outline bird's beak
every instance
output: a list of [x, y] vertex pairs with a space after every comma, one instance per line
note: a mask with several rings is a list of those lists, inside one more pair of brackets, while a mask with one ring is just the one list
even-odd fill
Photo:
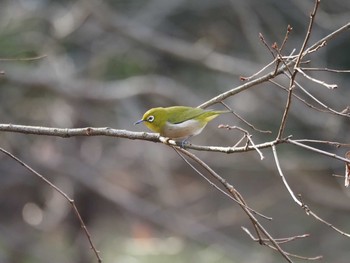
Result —
[[139, 124], [145, 121], [142, 119], [137, 121], [133, 124], [135, 125]]

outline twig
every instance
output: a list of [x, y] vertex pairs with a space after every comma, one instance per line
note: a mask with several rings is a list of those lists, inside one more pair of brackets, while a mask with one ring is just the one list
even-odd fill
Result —
[[279, 174], [280, 175], [285, 186], [291, 196], [294, 201], [295, 202], [300, 206], [302, 206], [302, 204], [298, 198], [295, 195], [289, 185], [284, 175], [280, 166], [279, 159], [277, 155], [277, 153], [275, 145], [273, 145], [272, 148], [273, 153], [275, 161], [275, 163], [277, 167]]
[[276, 62], [277, 57], [273, 50], [274, 50], [274, 49], [270, 47], [270, 46], [266, 41], [262, 33], [259, 33], [259, 38], [260, 40], [268, 50], [271, 54], [272, 56], [275, 60]]
[[323, 81], [318, 80], [314, 78], [313, 78], [305, 73], [304, 71], [299, 68], [297, 68], [295, 69], [305, 77], [310, 80], [316, 83], [324, 86], [329, 89], [336, 89], [338, 86], [335, 84], [328, 84]]
[[[284, 238], [280, 239], [276, 238], [275, 240], [280, 244], [292, 241], [297, 239], [304, 238], [310, 236], [307, 234], [304, 235], [296, 236], [288, 238]], [[321, 256], [311, 257], [307, 257], [294, 254], [293, 254], [286, 252], [286, 253], [288, 256], [300, 259], [307, 260], [318, 260], [324, 258]], [[247, 228], [243, 227], [242, 228], [248, 235], [252, 240], [256, 242], [260, 242], [260, 240], [254, 237]], [[265, 243], [265, 245], [266, 245], [272, 249], [276, 250], [276, 248], [270, 245]], [[262, 241], [267, 242], [269, 241], [265, 239]]]
[[[345, 179], [345, 187], [349, 187], [350, 179], [350, 161], [349, 163], [345, 163], [345, 177], [344, 175]], [[347, 153], [346, 151], [345, 157], [350, 160], [350, 151], [348, 151]]]
[[[235, 129], [236, 129], [244, 133], [244, 134], [247, 139], [251, 144], [253, 148], [257, 151], [259, 155], [261, 160], [265, 159], [264, 158], [264, 155], [262, 153], [257, 147], [251, 138], [252, 136], [245, 130], [239, 127], [235, 126], [223, 125], [219, 125], [218, 128], [222, 128], [230, 130]], [[249, 144], [247, 143], [246, 147], [248, 147]]]
[[342, 147], [350, 147], [350, 144], [348, 143], [335, 142], [329, 141], [320, 140], [310, 139], [295, 139], [292, 141], [297, 142], [302, 142], [300, 143], [304, 142], [313, 143], [325, 144], [337, 147], [337, 148]]
[[243, 122], [248, 126], [254, 130], [262, 133], [273, 133], [269, 130], [262, 130], [257, 128], [252, 124], [247, 121], [231, 109], [225, 102], [221, 101], [220, 103], [223, 105], [233, 114], [239, 119]]
[[[294, 97], [298, 100], [305, 104], [308, 107], [317, 111], [328, 113], [335, 113], [331, 111], [330, 110], [318, 108], [313, 105], [309, 103], [304, 99], [294, 93], [293, 92], [293, 97]], [[288, 88], [287, 88], [275, 81], [271, 79], [271, 80], [268, 81], [274, 84], [278, 87], [288, 92]], [[297, 83], [296, 81], [295, 84], [299, 85], [298, 81]]]
[[238, 204], [241, 205], [245, 206], [248, 209], [253, 213], [261, 217], [270, 221], [273, 219], [264, 215], [255, 210], [238, 200], [233, 196], [224, 191], [214, 183], [189, 162], [183, 155], [179, 152], [177, 147], [172, 146], [172, 147], [175, 151], [185, 162], [188, 165], [198, 174], [205, 180], [213, 187], [220, 192], [225, 195]]
[[258, 235], [260, 230], [271, 242], [276, 249], [288, 262], [292, 262], [291, 260], [287, 254], [279, 245], [269, 233], [265, 229], [260, 223], [254, 216], [250, 210], [246, 208], [246, 205], [244, 200], [238, 191], [230, 184], [223, 178], [219, 175], [205, 163], [196, 156], [193, 154], [181, 148], [177, 148], [180, 152], [186, 155], [196, 162], [206, 170], [214, 179], [219, 181], [233, 196], [236, 199], [241, 201], [243, 205], [239, 204], [241, 207], [253, 224], [254, 227], [257, 231]]
[[248, 76], [240, 76], [240, 80], [243, 81], [248, 81], [252, 79], [260, 74], [267, 69], [267, 68], [276, 63], [276, 59], [275, 59], [269, 63], [262, 68], [260, 70], [253, 74], [247, 77]]
[[[297, 240], [297, 239], [301, 239], [306, 238], [310, 236], [310, 234], [304, 234], [302, 235], [298, 235], [290, 237], [282, 238], [275, 238], [276, 241], [280, 244], [289, 242]], [[254, 237], [247, 228], [242, 226], [241, 228], [255, 241], [260, 241]], [[263, 239], [264, 242], [269, 242], [269, 240], [267, 239]]]
[[279, 49], [279, 53], [281, 53], [287, 42], [289, 35], [292, 31], [293, 29], [291, 25], [288, 25], [287, 28], [285, 35], [285, 36], [282, 43], [280, 48]]
[[[306, 35], [305, 37], [295, 64], [294, 69], [298, 68], [303, 57], [304, 50], [306, 49], [306, 46], [311, 34], [313, 25], [314, 24], [314, 20], [320, 3], [320, 0], [315, 0], [314, 8], [310, 15], [310, 19]], [[290, 86], [294, 86], [294, 82], [297, 72], [295, 69], [291, 78], [291, 82]]]
[[[287, 120], [287, 118], [291, 104], [293, 92], [293, 85], [292, 87], [291, 85], [288, 90], [288, 93], [286, 105], [283, 113], [280, 125], [278, 132], [277, 137], [276, 139], [278, 140], [282, 138], [285, 128]], [[291, 81], [290, 85], [293, 83]]]
[[349, 160], [345, 158], [329, 152], [324, 151], [314, 147], [304, 144], [303, 144], [296, 140], [293, 140], [289, 138], [287, 138], [286, 141], [288, 143], [290, 143], [306, 149], [328, 156], [332, 158], [337, 159], [346, 163], [350, 163], [350, 161]]
[[[297, 198], [291, 189], [286, 180], [284, 176], [281, 168], [279, 162], [277, 154], [276, 148], [273, 144], [272, 148], [275, 160], [276, 165], [279, 173], [282, 178], [283, 182], [294, 201], [296, 203], [302, 208], [303, 208], [306, 214], [309, 215], [313, 216], [314, 218], [330, 227], [337, 232], [347, 237], [350, 237], [350, 234], [347, 233], [343, 231], [332, 225], [332, 224], [321, 218], [314, 212], [302, 201], [301, 196], [302, 195], [297, 196], [300, 198]], [[349, 163], [350, 163], [350, 160], [344, 159]]]
[[80, 223], [81, 228], [82, 228], [95, 255], [99, 263], [102, 262], [102, 258], [100, 257], [99, 252], [96, 248], [93, 242], [90, 234], [82, 218], [78, 209], [75, 204], [75, 201], [72, 199], [64, 192], [58, 187], [39, 173], [32, 168], [21, 160], [9, 152], [5, 150], [2, 148], [0, 148], [1, 153], [2, 152], [17, 162], [28, 170], [35, 175], [41, 180], [52, 188], [57, 192], [64, 198], [67, 200], [72, 207], [73, 210]]
[[[317, 220], [331, 228], [342, 235], [347, 237], [350, 238], [350, 234], [343, 231], [339, 229], [332, 224], [321, 218], [315, 213], [302, 201], [302, 206], [301, 206], [305, 211], [307, 215], [311, 215], [312, 216]], [[302, 200], [301, 195], [299, 195], [299, 199]]]
[[[288, 115], [292, 100], [292, 96], [294, 85], [295, 79], [298, 71], [296, 70], [299, 66], [304, 55], [304, 51], [306, 48], [307, 43], [310, 37], [315, 17], [320, 1], [321, 0], [315, 0], [315, 2], [314, 9], [310, 15], [310, 20], [307, 32], [300, 50], [295, 63], [294, 66], [294, 70], [292, 74], [291, 75], [289, 87], [287, 100], [285, 108], [280, 125], [277, 136], [277, 139], [281, 139], [286, 125]], [[288, 65], [286, 67], [288, 70]]]
[[346, 117], [350, 117], [350, 115], [346, 113], [339, 112], [331, 108], [319, 100], [304, 88], [296, 81], [295, 82], [295, 83], [301, 91], [302, 91], [307, 95], [313, 100], [326, 109], [330, 112], [334, 114]]
[[303, 67], [299, 69], [302, 69], [304, 71], [325, 71], [335, 73], [350, 73], [350, 70], [343, 70], [337, 69], [321, 68], [311, 68], [310, 68]]
[[[209, 107], [209, 106], [220, 102], [224, 100], [229, 97], [239, 93], [249, 88], [253, 87], [257, 85], [265, 82], [285, 72], [286, 68], [287, 67], [283, 66], [276, 72], [271, 72], [259, 78], [246, 83], [242, 85], [220, 94], [213, 98], [201, 104], [199, 107], [204, 108]], [[320, 40], [316, 42], [307, 49], [306, 49], [304, 53], [307, 54], [320, 45], [334, 38], [345, 31], [349, 30], [350, 26], [350, 22], [345, 25], [327, 35]], [[288, 66], [292, 66], [295, 62], [296, 61], [290, 61], [289, 63], [288, 61]]]

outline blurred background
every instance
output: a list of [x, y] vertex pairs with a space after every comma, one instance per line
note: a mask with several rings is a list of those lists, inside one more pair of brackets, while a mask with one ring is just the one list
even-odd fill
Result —
[[[180, 105], [196, 106], [217, 95], [241, 84], [240, 76], [250, 76], [272, 60], [271, 54], [258, 38], [261, 32], [267, 43], [282, 42], [288, 25], [294, 27], [284, 51], [285, 56], [299, 50], [304, 38], [314, 1], [296, 0], [245, 0], [141, 1], [131, 0], [105, 1], [1, 0], [0, 5], [0, 70], [5, 73], [0, 78], [0, 114], [2, 123], [69, 128], [90, 126], [145, 131], [146, 127], [132, 125], [150, 107]], [[49, 179], [75, 200], [104, 262], [132, 263], [143, 262], [283, 262], [283, 258], [272, 250], [254, 243], [242, 230], [241, 225], [253, 230], [250, 222], [237, 205], [212, 187], [190, 168], [170, 147], [160, 144], [107, 137], [77, 137], [68, 139], [9, 133], [0, 133], [0, 146], [8, 150]], [[68, 202], [40, 180], [17, 163], [2, 154], [0, 158], [0, 262], [97, 262], [87, 240]], [[259, 220], [275, 238], [311, 233], [309, 238], [295, 241], [283, 246], [287, 251], [309, 257], [324, 255], [323, 262], [348, 263], [350, 240], [308, 216], [293, 202], [280, 179], [270, 149], [265, 149], [263, 162], [255, 152], [228, 155], [208, 152], [193, 152], [238, 189], [252, 208], [275, 219], [271, 222]], [[349, 189], [345, 189], [342, 178], [336, 178], [331, 174], [344, 174], [344, 163], [291, 145], [281, 145], [277, 148], [283, 170], [291, 186], [316, 213], [346, 232], [350, 232]], [[271, 83], [266, 83], [224, 100], [232, 109], [258, 128], [273, 131], [270, 135], [254, 131], [234, 116], [223, 116], [214, 120], [201, 135], [191, 139], [194, 144], [232, 146], [243, 136], [239, 131], [228, 131], [216, 128], [220, 124], [237, 125], [249, 131], [256, 144], [275, 139], [286, 101], [286, 92]], [[349, 119], [311, 109], [299, 101], [293, 100], [285, 134], [301, 139], [349, 142]], [[348, 74], [316, 72], [309, 74], [328, 83], [338, 83], [339, 89], [331, 90], [299, 77], [298, 81], [319, 100], [339, 111], [349, 105]], [[350, 2], [341, 0], [322, 1], [309, 43], [315, 42], [350, 21]], [[350, 33], [344, 33], [310, 56], [310, 67], [350, 69]], [[348, 149], [316, 144], [321, 149], [343, 156]], [[284, 85], [288, 84], [287, 78], [279, 77], [275, 80]], [[299, 89], [296, 93], [312, 103]], [[27, 62], [26, 59], [44, 56]], [[220, 104], [211, 108], [223, 109]]]

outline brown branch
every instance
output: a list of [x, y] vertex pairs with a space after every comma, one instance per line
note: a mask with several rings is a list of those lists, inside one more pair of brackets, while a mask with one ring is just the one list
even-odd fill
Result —
[[246, 124], [248, 126], [254, 130], [262, 133], [273, 133], [269, 130], [262, 130], [257, 128], [252, 124], [250, 123], [238, 114], [231, 109], [225, 102], [221, 101], [220, 103], [226, 107], [224, 108], [226, 108], [234, 115], [240, 120]]
[[184, 154], [193, 160], [201, 166], [216, 180], [221, 183], [226, 190], [237, 200], [242, 201], [238, 203], [243, 210], [251, 221], [254, 227], [257, 231], [258, 236], [260, 230], [272, 244], [275, 248], [288, 262], [292, 262], [292, 261], [284, 250], [280, 247], [278, 243], [261, 224], [247, 207], [245, 202], [243, 198], [239, 192], [230, 184], [223, 178], [212, 169], [208, 165], [193, 154], [181, 148], [177, 148], [177, 150]]
[[[245, 90], [267, 81], [285, 72], [286, 68], [287, 67], [283, 66], [276, 72], [271, 72], [259, 78], [246, 83], [242, 85], [220, 94], [198, 106], [204, 108], [209, 107], [209, 106], [220, 102], [231, 96], [235, 95]], [[324, 37], [320, 40], [316, 42], [304, 51], [304, 55], [309, 53], [322, 44], [334, 38], [345, 31], [349, 30], [350, 26], [350, 22], [336, 30]], [[292, 66], [295, 62], [296, 64], [295, 59], [289, 62], [288, 61], [288, 66]]]
[[[282, 178], [282, 180], [284, 184], [295, 203], [299, 206], [304, 209], [305, 213], [312, 216], [317, 220], [328, 226], [337, 232], [344, 236], [349, 237], [350, 237], [350, 234], [347, 233], [339, 229], [332, 224], [328, 222], [320, 217], [307, 206], [303, 201], [300, 194], [298, 195], [298, 199], [296, 196], [289, 185], [284, 175], [280, 166], [279, 161], [277, 154], [277, 152], [275, 146], [272, 146], [274, 156], [276, 165], [279, 173]], [[346, 162], [350, 163], [350, 161], [345, 158], [344, 158]], [[316, 152], [318, 152], [322, 151], [317, 149], [318, 151]]]
[[299, 195], [299, 199], [300, 199], [302, 203], [302, 207], [307, 215], [311, 215], [312, 216], [317, 220], [331, 228], [342, 235], [346, 237], [350, 238], [350, 234], [343, 231], [339, 229], [332, 224], [325, 220], [320, 217], [307, 206], [302, 200], [301, 195]]
[[294, 69], [295, 69], [292, 76], [291, 77], [291, 82], [290, 86], [292, 87], [294, 85], [294, 81], [297, 73], [296, 68], [298, 68], [302, 59], [304, 56], [303, 54], [310, 37], [316, 14], [317, 11], [320, 3], [320, 0], [315, 0], [314, 8], [311, 14], [310, 15], [310, 19], [306, 35], [305, 37], [295, 64]]
[[[304, 234], [304, 235], [295, 236], [287, 238], [281, 238], [283, 239], [277, 238], [275, 239], [279, 244], [289, 242], [297, 239], [304, 238], [309, 236], [308, 234]], [[311, 257], [307, 257], [289, 253], [287, 252], [285, 252], [288, 256], [293, 257], [298, 259], [309, 260], [318, 260], [324, 258], [321, 256]], [[260, 239], [253, 236], [247, 228], [243, 227], [242, 228], [248, 235], [252, 240], [256, 242], [260, 242]], [[265, 243], [265, 245], [272, 249], [276, 250], [276, 248], [270, 245]], [[264, 242], [268, 242], [268, 240], [264, 238]]]
[[172, 146], [172, 147], [175, 151], [185, 162], [188, 166], [189, 166], [198, 174], [205, 180], [213, 187], [220, 192], [225, 195], [232, 200], [238, 204], [244, 206], [253, 213], [261, 217], [270, 221], [272, 220], [272, 218], [262, 214], [255, 210], [250, 207], [247, 206], [245, 202], [244, 203], [239, 200], [237, 200], [230, 192], [230, 194], [221, 189], [221, 188], [214, 183], [202, 173], [195, 167], [179, 152], [178, 147], [176, 147]]
[[278, 132], [277, 136], [277, 140], [281, 139], [283, 135], [287, 120], [287, 118], [291, 104], [293, 92], [293, 86], [290, 86], [288, 90], [288, 93], [286, 105], [283, 113], [282, 118]]
[[311, 146], [301, 143], [297, 140], [292, 140], [291, 138], [287, 138], [285, 141], [285, 142], [296, 145], [305, 149], [321, 154], [338, 160], [342, 161], [346, 163], [350, 163], [350, 162], [348, 159], [326, 151], [321, 150]]
[[335, 84], [328, 84], [323, 81], [318, 80], [314, 78], [313, 78], [305, 73], [304, 71], [299, 68], [296, 68], [296, 70], [300, 73], [306, 78], [318, 84], [325, 86], [327, 88], [333, 90], [331, 89], [336, 89], [338, 86]]
[[17, 162], [28, 170], [35, 175], [41, 180], [52, 188], [57, 192], [64, 198], [66, 199], [71, 206], [74, 212], [80, 223], [81, 228], [82, 228], [95, 255], [99, 263], [102, 262], [102, 258], [100, 257], [99, 252], [93, 242], [90, 234], [84, 222], [78, 209], [75, 204], [75, 201], [68, 196], [67, 194], [54, 184], [32, 168], [21, 160], [9, 152], [5, 150], [2, 148], [0, 148], [1, 153], [2, 152]]
[[[318, 108], [313, 105], [309, 103], [304, 99], [294, 93], [293, 92], [293, 97], [305, 104], [308, 107], [315, 110], [320, 112], [331, 113], [338, 115], [344, 116], [346, 115], [345, 113], [341, 113], [334, 110], [333, 110], [326, 105], [325, 104], [321, 104], [321, 106], [324, 106], [329, 109], [324, 109]], [[269, 81], [278, 87], [288, 92], [288, 88], [285, 87], [277, 82], [273, 80], [269, 80]], [[317, 101], [320, 102], [317, 99], [310, 94], [313, 98], [312, 99]], [[294, 83], [297, 84], [298, 87], [301, 87], [299, 83], [297, 82]], [[306, 94], [308, 95], [308, 91]], [[301, 89], [303, 89], [302, 87]]]

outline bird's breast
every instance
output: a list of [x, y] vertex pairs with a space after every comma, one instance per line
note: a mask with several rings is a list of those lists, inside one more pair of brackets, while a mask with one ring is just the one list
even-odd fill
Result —
[[203, 129], [206, 125], [206, 123], [203, 123], [196, 120], [188, 120], [183, 122], [175, 124], [174, 124], [167, 122], [166, 123], [160, 133], [162, 136], [174, 139], [185, 139], [191, 136], [193, 136], [199, 134]]

